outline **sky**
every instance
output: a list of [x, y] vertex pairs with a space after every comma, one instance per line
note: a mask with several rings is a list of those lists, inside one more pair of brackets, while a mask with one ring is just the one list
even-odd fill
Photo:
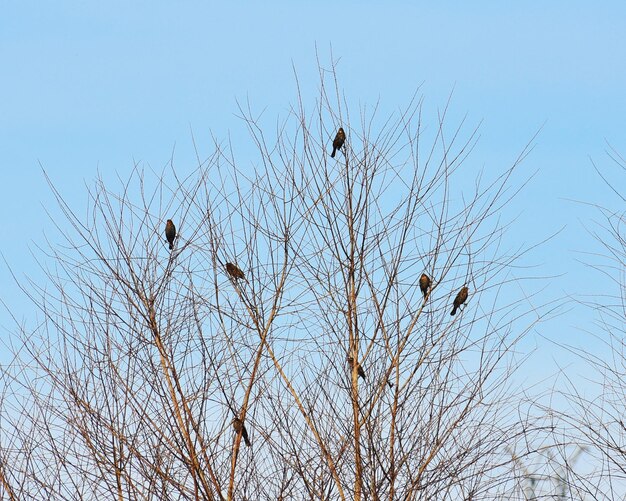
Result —
[[[166, 165], [175, 150], [178, 165], [193, 165], [192, 130], [201, 151], [209, 152], [213, 136], [223, 139], [243, 128], [237, 116], [237, 102], [248, 100], [270, 117], [285, 116], [296, 95], [294, 67], [305, 90], [317, 87], [317, 57], [326, 65], [334, 56], [342, 89], [361, 103], [380, 103], [383, 110], [396, 110], [406, 105], [418, 87], [430, 111], [443, 107], [452, 93], [451, 114], [481, 125], [481, 139], [471, 158], [493, 173], [510, 164], [539, 130], [523, 171], [533, 177], [510, 209], [516, 220], [509, 242], [533, 244], [555, 235], [531, 255], [534, 275], [545, 277], [541, 300], [563, 299], [559, 316], [536, 327], [523, 349], [534, 350], [526, 378], [548, 385], [561, 369], [574, 378], [585, 377], [585, 368], [557, 344], [587, 345], [595, 317], [575, 301], [583, 296], [606, 293], [608, 284], [586, 264], [602, 249], [587, 233], [599, 218], [589, 202], [619, 209], [619, 203], [593, 169], [591, 159], [617, 183], [625, 181], [605, 153], [609, 145], [626, 155], [626, 4], [622, 2], [469, 2], [257, 2], [168, 2], [0, 1], [0, 185], [4, 187], [0, 203], [4, 236], [0, 266], [0, 298], [20, 322], [32, 319], [32, 309], [11, 278], [11, 271], [19, 278], [41, 276], [33, 251], [55, 235], [46, 211], [55, 204], [43, 174], [44, 169], [71, 206], [83, 207], [87, 189], [97, 175], [127, 177], [136, 162], [159, 169]], [[0, 337], [9, 340], [13, 327], [7, 309], [0, 309]]]

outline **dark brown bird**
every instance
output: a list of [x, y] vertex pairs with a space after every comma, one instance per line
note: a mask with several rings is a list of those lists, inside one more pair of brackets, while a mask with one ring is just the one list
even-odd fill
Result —
[[165, 232], [166, 238], [169, 244], [169, 249], [173, 251], [174, 245], [174, 241], [176, 237], [176, 228], [174, 224], [171, 219], [168, 219], [166, 223]]
[[424, 298], [426, 298], [429, 292], [430, 287], [432, 282], [430, 278], [424, 273], [420, 276], [419, 282], [420, 290], [422, 291]]
[[245, 279], [244, 273], [242, 271], [239, 267], [234, 264], [227, 262], [225, 266], [226, 266], [226, 270], [228, 274], [232, 277], [236, 279]]
[[[366, 380], [365, 372], [364, 371], [361, 365], [357, 363], [357, 372], [358, 376], [359, 376], [365, 380]], [[350, 368], [352, 370], [354, 366], [354, 361], [353, 357], [349, 356], [348, 356], [347, 360]]]
[[246, 428], [244, 424], [239, 418], [235, 417], [232, 422], [233, 427], [234, 431], [238, 434], [241, 433], [243, 439], [247, 447], [250, 447], [251, 445]]
[[346, 137], [344, 130], [340, 127], [333, 142], [333, 150], [331, 154], [331, 157], [335, 157], [336, 152], [339, 148], [340, 150], [344, 144]]
[[453, 308], [451, 312], [451, 315], [455, 315], [456, 312], [459, 307], [463, 304], [464, 304], [468, 297], [468, 289], [465, 285], [458, 293], [453, 303]]

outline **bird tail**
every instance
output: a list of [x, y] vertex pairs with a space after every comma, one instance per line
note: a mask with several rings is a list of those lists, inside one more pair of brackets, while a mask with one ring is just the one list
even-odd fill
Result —
[[457, 310], [457, 306], [455, 304], [451, 312], [451, 315], [454, 316]]
[[174, 246], [173, 243], [170, 243], [169, 245], [169, 249], [172, 250], [173, 250]]
[[332, 150], [331, 157], [333, 158], [335, 157], [336, 151], [337, 150], [334, 146], [333, 148], [333, 152]]
[[247, 435], [248, 434], [244, 435], [243, 434], [243, 438], [245, 443], [247, 447], [250, 447], [251, 445], [251, 443]]

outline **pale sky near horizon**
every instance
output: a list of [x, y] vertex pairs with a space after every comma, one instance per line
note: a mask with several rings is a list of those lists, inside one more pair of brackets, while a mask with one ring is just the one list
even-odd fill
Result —
[[[42, 172], [42, 167], [70, 203], [83, 204], [86, 188], [100, 172], [126, 178], [137, 161], [159, 169], [168, 162], [175, 148], [178, 164], [194, 161], [190, 130], [202, 149], [210, 150], [212, 134], [221, 139], [240, 126], [236, 101], [248, 99], [270, 117], [283, 116], [295, 97], [294, 65], [300, 80], [314, 90], [317, 83], [316, 49], [324, 65], [334, 53], [343, 90], [359, 101], [394, 111], [406, 104], [418, 87], [431, 111], [443, 106], [451, 92], [453, 116], [467, 115], [471, 124], [482, 122], [480, 142], [471, 159], [492, 173], [511, 163], [540, 128], [533, 151], [524, 164], [525, 173], [535, 174], [511, 209], [517, 218], [510, 241], [532, 244], [559, 233], [535, 252], [530, 260], [538, 266], [531, 273], [546, 277], [542, 297], [549, 299], [615, 292], [615, 287], [583, 263], [595, 259], [580, 253], [601, 251], [586, 231], [599, 217], [592, 207], [577, 202], [595, 203], [621, 210], [619, 201], [595, 174], [590, 158], [626, 192], [626, 181], [606, 155], [607, 143], [626, 155], [626, 4], [622, 2], [524, 2], [510, 6], [500, 2], [388, 2], [272, 2], [233, 6], [226, 2], [166, 2], [0, 1], [0, 182], [4, 189], [0, 200], [4, 236], [1, 254], [18, 277], [39, 274], [29, 249], [45, 244], [44, 235], [51, 227], [44, 209], [54, 204]], [[541, 379], [571, 365], [573, 372], [585, 370], [552, 342], [586, 343], [594, 315], [572, 301], [559, 317], [535, 328], [532, 344], [536, 349], [531, 367], [537, 368]], [[27, 323], [31, 306], [20, 296], [4, 262], [0, 267], [0, 298]], [[5, 310], [0, 308], [0, 337], [10, 336], [13, 328]]]

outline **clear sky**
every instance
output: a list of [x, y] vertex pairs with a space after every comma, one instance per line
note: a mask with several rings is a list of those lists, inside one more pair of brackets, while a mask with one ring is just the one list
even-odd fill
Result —
[[[211, 133], [220, 139], [240, 129], [236, 101], [248, 99], [271, 117], [284, 116], [295, 95], [293, 64], [304, 86], [314, 90], [317, 83], [316, 49], [323, 64], [329, 62], [332, 47], [344, 91], [365, 104], [380, 100], [384, 111], [404, 106], [419, 86], [431, 111], [443, 105], [453, 89], [452, 109], [456, 117], [467, 114], [471, 123], [483, 122], [480, 142], [471, 159], [493, 173], [511, 163], [539, 128], [543, 127], [523, 168], [535, 177], [510, 209], [517, 218], [510, 241], [535, 243], [564, 228], [558, 235], [532, 255], [533, 275], [557, 277], [546, 279], [542, 299], [613, 292], [615, 288], [579, 262], [600, 249], [585, 232], [598, 214], [573, 200], [619, 206], [592, 169], [590, 157], [603, 169], [616, 171], [604, 153], [608, 142], [626, 155], [626, 2], [537, 2], [383, 2], [249, 2], [149, 1], [122, 2], [0, 1], [0, 184], [3, 188], [0, 203], [4, 235], [1, 253], [18, 277], [40, 275], [29, 250], [54, 234], [44, 209], [54, 203], [41, 171], [41, 164], [71, 205], [84, 206], [85, 188], [100, 173], [126, 178], [136, 161], [159, 169], [167, 163], [175, 147], [178, 166], [193, 165], [191, 129], [202, 151], [211, 149]], [[559, 318], [539, 326], [526, 347], [537, 346], [531, 365], [541, 378], [563, 367], [575, 373], [585, 370], [550, 342], [586, 343], [592, 316], [572, 300]], [[0, 296], [20, 319], [30, 320], [31, 307], [21, 299], [4, 263], [0, 267]], [[7, 340], [12, 328], [5, 310], [0, 310], [0, 335]]]

